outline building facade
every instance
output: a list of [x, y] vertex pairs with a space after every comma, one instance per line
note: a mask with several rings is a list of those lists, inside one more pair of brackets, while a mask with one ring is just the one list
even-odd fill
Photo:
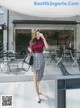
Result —
[[49, 45], [49, 48], [57, 50], [59, 53], [61, 50], [61, 48], [69, 47], [68, 46], [73, 48], [74, 49], [78, 52], [80, 51], [80, 16], [76, 16], [67, 18], [53, 18], [37, 17], [33, 16], [25, 15], [8, 10], [4, 8], [3, 9], [3, 13], [0, 13], [0, 38], [4, 46], [4, 49], [7, 50], [12, 50], [21, 54], [25, 54], [26, 53], [28, 44], [34, 32], [34, 29], [40, 29], [43, 33], [47, 40]]

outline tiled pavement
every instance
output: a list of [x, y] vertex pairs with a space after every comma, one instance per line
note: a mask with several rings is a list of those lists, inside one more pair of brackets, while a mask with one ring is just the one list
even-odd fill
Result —
[[[9, 73], [5, 71], [1, 72], [0, 73], [0, 96], [3, 95], [12, 95], [13, 97], [13, 108], [55, 108], [55, 82], [54, 78], [57, 76], [62, 76], [61, 70], [57, 67], [55, 62], [53, 60], [51, 63], [46, 61], [46, 63], [44, 77], [40, 85], [40, 94], [41, 100], [42, 100], [40, 104], [36, 103], [35, 96], [35, 92], [33, 83], [32, 78], [32, 74], [31, 69], [27, 72], [20, 70], [16, 70], [15, 68], [15, 71], [9, 72]], [[67, 93], [67, 99], [66, 97], [67, 103], [66, 108], [80, 108], [80, 98], [79, 100], [80, 95], [80, 91], [79, 89], [77, 90], [67, 90], [66, 95]], [[79, 75], [79, 70], [77, 66], [75, 67], [73, 67], [68, 64], [69, 65], [66, 65], [67, 70], [72, 74], [78, 73]], [[0, 107], [1, 105], [1, 96], [0, 98]], [[1, 83], [4, 81], [6, 83]], [[7, 82], [11, 81], [11, 83], [9, 83]], [[19, 81], [20, 82], [15, 82], [15, 81]], [[50, 78], [51, 75], [51, 80]], [[47, 80], [44, 80], [45, 79]]]

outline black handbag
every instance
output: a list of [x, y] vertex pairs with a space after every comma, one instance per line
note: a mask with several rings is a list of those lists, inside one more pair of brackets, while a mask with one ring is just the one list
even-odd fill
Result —
[[[22, 69], [27, 72], [29, 69], [32, 64], [33, 66], [33, 55], [29, 53], [24, 57], [22, 67]], [[24, 64], [28, 64], [26, 66], [26, 68], [24, 68]]]
[[23, 61], [31, 66], [32, 64], [33, 66], [33, 55], [29, 53], [25, 56], [25, 57]]

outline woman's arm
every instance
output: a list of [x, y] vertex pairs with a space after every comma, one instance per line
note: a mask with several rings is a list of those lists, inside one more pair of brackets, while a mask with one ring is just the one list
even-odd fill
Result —
[[40, 36], [43, 40], [45, 48], [48, 49], [48, 44], [45, 38], [41, 32]]
[[28, 46], [28, 50], [31, 54], [32, 53], [32, 49], [29, 47]]
[[32, 45], [30, 40], [28, 50], [31, 54], [32, 52], [32, 47], [31, 49]]

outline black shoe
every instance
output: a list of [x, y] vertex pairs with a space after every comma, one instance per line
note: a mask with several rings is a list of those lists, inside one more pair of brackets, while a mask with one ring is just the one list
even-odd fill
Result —
[[41, 100], [39, 96], [36, 96], [36, 101], [39, 103], [41, 103]]

